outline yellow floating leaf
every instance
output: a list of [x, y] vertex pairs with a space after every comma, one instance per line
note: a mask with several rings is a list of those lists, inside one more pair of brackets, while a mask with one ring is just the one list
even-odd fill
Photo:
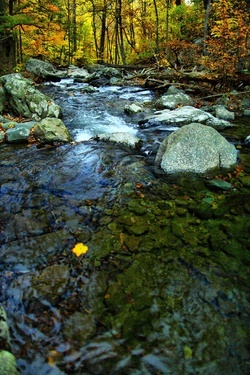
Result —
[[56, 367], [56, 362], [55, 358], [60, 356], [60, 352], [59, 354], [56, 350], [51, 350], [49, 353], [48, 360], [48, 364], [53, 367]]
[[88, 250], [88, 246], [83, 244], [84, 243], [77, 243], [72, 250], [73, 253], [76, 254], [77, 258], [78, 257], [83, 254], [86, 254]]

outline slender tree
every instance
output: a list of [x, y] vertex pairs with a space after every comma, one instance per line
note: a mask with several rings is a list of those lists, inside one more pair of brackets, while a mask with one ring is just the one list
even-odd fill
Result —
[[6, 71], [10, 71], [16, 64], [16, 43], [14, 34], [12, 32], [10, 20], [10, 16], [12, 16], [13, 12], [14, 0], [9, 0], [9, 2], [0, 1], [0, 6], [0, 54], [1, 58], [0, 73], [4, 73]]
[[203, 55], [205, 56], [207, 54], [206, 47], [206, 41], [208, 32], [208, 28], [209, 18], [210, 10], [211, 0], [204, 0], [205, 12], [204, 28], [203, 43]]

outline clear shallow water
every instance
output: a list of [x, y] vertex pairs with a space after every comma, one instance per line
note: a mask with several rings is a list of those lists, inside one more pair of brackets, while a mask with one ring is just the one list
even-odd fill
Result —
[[[180, 181], [171, 181], [155, 171], [147, 153], [137, 153], [111, 144], [88, 140], [56, 148], [46, 148], [6, 145], [0, 145], [1, 186], [0, 197], [1, 288], [0, 299], [6, 309], [11, 330], [12, 346], [22, 375], [35, 374], [104, 374], [134, 375], [155, 374], [188, 375], [198, 374], [229, 375], [248, 374], [249, 352], [249, 188], [242, 182], [249, 172], [245, 172], [243, 177], [230, 177], [235, 186], [231, 191], [213, 190], [206, 185], [206, 181], [189, 177]], [[132, 117], [124, 114], [124, 104], [147, 101], [154, 95], [139, 88], [104, 88], [95, 93], [88, 94], [80, 92], [82, 85], [67, 81], [46, 90], [63, 107], [64, 119], [75, 139], [95, 136], [96, 126], [101, 131], [124, 127], [145, 140], [147, 151], [154, 153], [154, 148], [167, 134], [167, 130], [139, 129], [136, 124], [140, 115]], [[71, 249], [78, 243], [87, 244], [88, 250], [86, 256], [76, 257]]]
[[[61, 82], [53, 84], [52, 88], [45, 88], [46, 92], [50, 93], [64, 109], [64, 122], [68, 127], [75, 141], [85, 141], [95, 137], [100, 134], [109, 134], [113, 132], [127, 132], [141, 138], [146, 144], [159, 143], [170, 132], [176, 130], [178, 127], [169, 126], [166, 130], [166, 127], [158, 128], [154, 133], [149, 129], [142, 131], [138, 126], [139, 119], [144, 118], [146, 114], [150, 114], [153, 112], [152, 103], [155, 97], [154, 93], [148, 90], [145, 90], [139, 87], [131, 87], [107, 86], [97, 88], [95, 92], [88, 93], [85, 84], [74, 84], [72, 80], [65, 80]], [[131, 116], [125, 114], [124, 109], [127, 104], [133, 104], [133, 102], [146, 108], [146, 112]], [[57, 92], [53, 87], [59, 88]]]

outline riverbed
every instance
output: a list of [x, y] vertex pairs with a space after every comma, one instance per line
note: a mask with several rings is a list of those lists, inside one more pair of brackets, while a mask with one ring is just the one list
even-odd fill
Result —
[[[138, 123], [144, 114], [126, 115], [123, 110], [126, 104], [141, 103], [148, 115], [152, 112], [155, 93], [139, 87], [108, 86], [89, 93], [85, 85], [68, 80], [40, 87], [62, 107], [66, 124], [73, 138], [73, 143], [57, 147], [38, 148], [34, 145], [0, 145], [1, 163], [1, 211], [0, 218], [1, 290], [0, 301], [6, 309], [12, 341], [12, 348], [21, 374], [120, 374], [142, 375], [153, 374], [190, 374], [236, 375], [249, 373], [249, 287], [250, 169], [249, 150], [242, 144], [240, 136], [224, 133], [238, 147], [240, 165], [234, 170], [216, 177], [205, 178], [191, 175], [175, 178], [167, 176], [153, 164], [154, 158], [160, 143], [175, 128], [140, 129]], [[140, 151], [97, 140], [98, 133], [112, 133], [118, 129], [136, 135], [144, 141]], [[239, 118], [235, 130], [250, 126], [247, 120]], [[77, 248], [85, 250], [79, 256], [73, 251]]]

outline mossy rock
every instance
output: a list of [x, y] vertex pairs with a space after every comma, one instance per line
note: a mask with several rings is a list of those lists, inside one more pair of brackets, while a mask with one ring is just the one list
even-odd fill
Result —
[[16, 359], [15, 359], [14, 355], [7, 351], [3, 350], [1, 350], [0, 353], [0, 375], [18, 375], [20, 374], [18, 370], [17, 369]]
[[81, 348], [84, 344], [89, 339], [95, 334], [96, 330], [95, 320], [92, 314], [76, 312], [65, 321], [63, 329], [63, 334], [66, 340], [72, 345], [77, 348]]

